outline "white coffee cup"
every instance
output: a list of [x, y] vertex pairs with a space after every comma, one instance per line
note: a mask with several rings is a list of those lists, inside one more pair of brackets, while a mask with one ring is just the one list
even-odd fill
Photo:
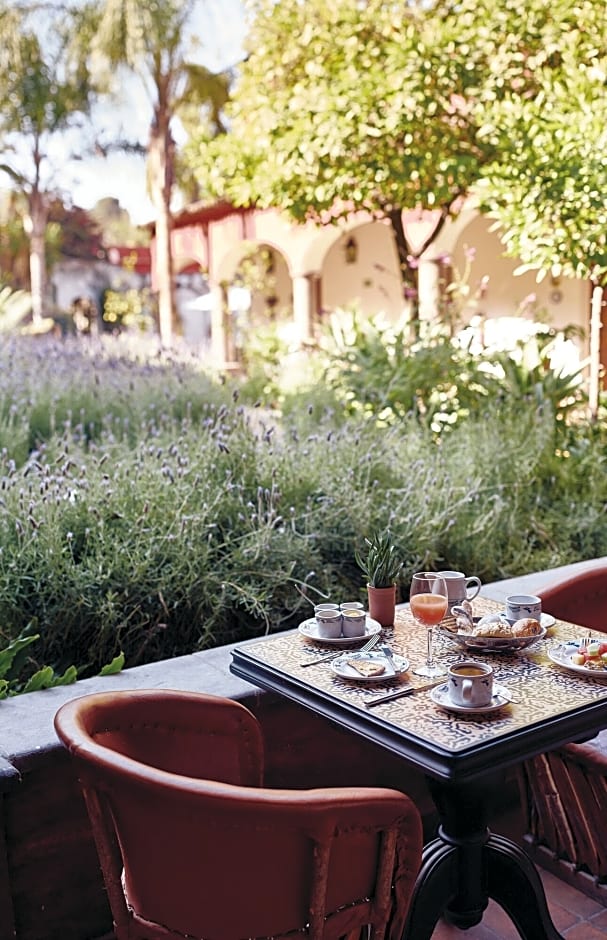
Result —
[[477, 596], [482, 586], [480, 579], [476, 576], [467, 577], [463, 572], [447, 570], [436, 573], [443, 578], [447, 587], [448, 597], [448, 605], [449, 609], [455, 605], [459, 605], [464, 600], [471, 600]]
[[342, 634], [342, 616], [339, 610], [323, 609], [320, 610], [316, 609], [315, 618], [317, 626], [317, 634], [319, 638], [332, 639], [339, 638]]
[[454, 662], [448, 669], [448, 678], [447, 682], [449, 699], [455, 704], [464, 707], [484, 707], [491, 703], [493, 696], [493, 669], [489, 664], [471, 660]]
[[538, 596], [533, 595], [517, 594], [506, 597], [506, 616], [509, 621], [514, 622], [522, 618], [531, 618], [541, 622], [542, 605], [541, 600]]
[[366, 613], [362, 610], [355, 608], [347, 608], [343, 604], [341, 608], [342, 622], [342, 632], [344, 637], [349, 637], [364, 636], [366, 629]]

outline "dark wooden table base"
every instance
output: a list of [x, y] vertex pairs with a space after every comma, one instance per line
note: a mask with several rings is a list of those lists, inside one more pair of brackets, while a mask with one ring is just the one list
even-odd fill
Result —
[[457, 784], [427, 780], [439, 813], [440, 822], [437, 837], [426, 846], [405, 931], [406, 940], [430, 940], [438, 920], [443, 917], [462, 931], [481, 922], [490, 897], [496, 901], [511, 918], [523, 940], [563, 940], [551, 920], [542, 883], [537, 870], [523, 849], [507, 838], [491, 833], [487, 825], [487, 793], [500, 784], [498, 779], [488, 776], [479, 781]]

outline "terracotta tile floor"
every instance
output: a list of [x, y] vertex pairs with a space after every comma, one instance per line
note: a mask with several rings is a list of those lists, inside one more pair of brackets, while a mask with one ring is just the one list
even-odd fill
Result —
[[[581, 892], [571, 887], [549, 873], [539, 869], [546, 892], [550, 912], [554, 925], [566, 940], [604, 940], [607, 936], [607, 909]], [[442, 921], [438, 924], [432, 936], [432, 940], [520, 940], [520, 937], [510, 919], [495, 902], [490, 901], [481, 923], [466, 931], [462, 931]]]

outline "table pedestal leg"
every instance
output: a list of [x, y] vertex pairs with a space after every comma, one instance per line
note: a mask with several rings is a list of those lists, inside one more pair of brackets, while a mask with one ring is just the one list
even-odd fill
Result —
[[563, 940], [551, 921], [541, 880], [532, 862], [521, 848], [504, 837], [491, 834], [487, 826], [486, 799], [491, 790], [491, 779], [485, 779], [479, 784], [448, 784], [428, 780], [440, 817], [438, 837], [425, 848], [422, 866], [416, 884], [405, 931], [405, 940], [430, 940], [437, 922], [441, 916], [462, 930], [478, 924], [482, 918], [490, 897], [500, 904], [512, 919], [522, 940]]
[[510, 915], [522, 938], [547, 938], [547, 940], [561, 940], [561, 936], [552, 923], [548, 909], [542, 882], [536, 868], [525, 852], [518, 846], [502, 836], [492, 834], [485, 849], [487, 854], [488, 894]]

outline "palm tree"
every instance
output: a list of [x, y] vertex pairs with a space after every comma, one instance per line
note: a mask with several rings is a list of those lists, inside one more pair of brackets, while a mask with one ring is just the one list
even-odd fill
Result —
[[226, 78], [222, 75], [214, 76], [204, 68], [194, 65], [188, 58], [193, 46], [187, 28], [196, 0], [159, 0], [154, 4], [142, 3], [138, 0], [101, 0], [101, 17], [91, 47], [94, 55], [113, 70], [126, 66], [139, 77], [145, 88], [152, 107], [152, 114], [147, 152], [147, 173], [149, 194], [156, 211], [156, 247], [160, 336], [164, 345], [170, 345], [176, 323], [171, 242], [171, 202], [175, 179], [175, 143], [171, 129], [172, 121], [180, 109], [198, 99], [208, 104], [212, 115], [221, 107], [227, 93]]
[[72, 37], [78, 30], [82, 12], [62, 13], [61, 21], [54, 23], [51, 40], [40, 32], [40, 24], [33, 16], [32, 10], [6, 7], [0, 3], [0, 135], [4, 151], [0, 168], [25, 198], [24, 229], [29, 239], [32, 312], [34, 323], [42, 322], [46, 290], [45, 236], [50, 202], [56, 195], [51, 191], [52, 163], [49, 156], [52, 141], [62, 135], [90, 112], [93, 92], [87, 71], [72, 55]]

